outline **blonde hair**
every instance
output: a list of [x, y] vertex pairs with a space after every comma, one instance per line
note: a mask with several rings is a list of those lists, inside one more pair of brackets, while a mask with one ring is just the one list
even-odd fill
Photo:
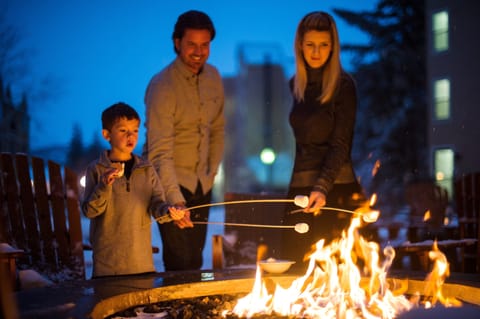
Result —
[[335, 22], [332, 16], [325, 12], [317, 11], [308, 14], [302, 18], [298, 25], [295, 37], [294, 50], [295, 55], [296, 71], [294, 78], [293, 93], [296, 99], [302, 101], [304, 98], [304, 94], [307, 84], [307, 76], [306, 63], [303, 54], [302, 44], [305, 34], [309, 31], [326, 31], [330, 32], [332, 43], [332, 50], [329, 58], [323, 67], [322, 92], [318, 98], [321, 103], [325, 103], [331, 100], [335, 93], [339, 82], [342, 70], [340, 59], [340, 47], [338, 34]]

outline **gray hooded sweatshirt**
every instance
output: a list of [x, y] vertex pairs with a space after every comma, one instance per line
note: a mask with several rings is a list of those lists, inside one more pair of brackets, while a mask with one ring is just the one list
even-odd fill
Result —
[[152, 165], [146, 160], [134, 155], [134, 164], [129, 179], [124, 175], [116, 180], [112, 185], [106, 185], [101, 181], [101, 177], [107, 168], [113, 167], [106, 150], [100, 158], [89, 165], [86, 171], [86, 184], [82, 206], [83, 213], [90, 219], [90, 240], [93, 250], [93, 277], [116, 275], [136, 274], [155, 271], [152, 254], [151, 233], [152, 215], [160, 223], [172, 221], [168, 213], [168, 206], [165, 201], [164, 192], [156, 172]]

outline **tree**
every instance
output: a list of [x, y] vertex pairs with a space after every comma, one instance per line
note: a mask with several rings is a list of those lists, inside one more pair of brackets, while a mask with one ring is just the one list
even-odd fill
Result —
[[[25, 38], [19, 27], [12, 24], [9, 20], [9, 12], [8, 3], [0, 3], [0, 82], [11, 91], [11, 100], [13, 104], [25, 103], [28, 107], [28, 120], [40, 127], [45, 124], [36, 120], [35, 116], [32, 116], [37, 108], [41, 106], [44, 111], [48, 106], [42, 104], [48, 101], [52, 98], [51, 91], [57, 94], [63, 88], [53, 76], [44, 76], [35, 72], [31, 59], [34, 55], [34, 51], [26, 46], [24, 42]], [[10, 20], [15, 23], [15, 18]], [[55, 90], [50, 89], [55, 86]]]
[[95, 132], [91, 143], [86, 150], [85, 155], [86, 158], [88, 162], [90, 162], [98, 158], [103, 150], [105, 149], [105, 147], [102, 143], [102, 141], [99, 137], [98, 132]]
[[19, 31], [11, 25], [7, 23], [5, 16], [5, 11], [0, 12], [0, 78], [4, 80], [5, 83], [16, 83], [24, 77], [29, 67], [28, 58], [29, 54], [27, 49], [22, 44], [22, 37]]
[[87, 164], [87, 160], [85, 158], [85, 151], [83, 143], [82, 133], [80, 125], [76, 122], [73, 127], [72, 136], [70, 142], [66, 160], [66, 165], [71, 168], [78, 173], [82, 172], [85, 168]]
[[[386, 206], [400, 204], [403, 200], [402, 190], [406, 179], [414, 178], [421, 179], [428, 175], [425, 155], [427, 108], [425, 99], [426, 91], [425, 75], [426, 71], [425, 30], [424, 18], [425, 5], [423, 0], [380, 0], [373, 12], [355, 12], [334, 8], [334, 12], [348, 23], [359, 28], [371, 37], [367, 45], [344, 44], [341, 49], [352, 52], [354, 68], [353, 74], [357, 81], [359, 100], [357, 123], [353, 156], [356, 166], [364, 178], [362, 183], [370, 193], [377, 193]], [[373, 167], [380, 167], [372, 178]]]

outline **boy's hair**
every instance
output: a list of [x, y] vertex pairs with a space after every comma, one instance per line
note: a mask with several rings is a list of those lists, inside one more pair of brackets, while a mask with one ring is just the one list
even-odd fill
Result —
[[184, 36], [186, 29], [208, 30], [211, 36], [210, 42], [211, 40], [212, 42], [215, 37], [216, 32], [212, 21], [208, 15], [203, 12], [195, 10], [191, 10], [185, 12], [179, 16], [175, 25], [174, 30], [172, 35], [174, 51], [178, 54], [179, 53], [175, 46], [175, 39], [180, 39]]
[[137, 112], [131, 106], [127, 104], [122, 102], [118, 102], [105, 109], [102, 113], [101, 119], [102, 123], [102, 129], [111, 130], [115, 122], [122, 118], [125, 118], [129, 120], [135, 119], [139, 121], [141, 120]]

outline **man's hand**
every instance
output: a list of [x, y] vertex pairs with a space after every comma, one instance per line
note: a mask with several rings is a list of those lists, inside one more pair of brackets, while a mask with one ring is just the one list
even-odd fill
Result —
[[190, 211], [188, 210], [183, 205], [179, 207], [177, 206], [173, 206], [169, 208], [169, 212], [170, 216], [173, 220], [174, 224], [178, 227], [182, 229], [185, 228], [190, 228], [194, 226], [190, 218]]

